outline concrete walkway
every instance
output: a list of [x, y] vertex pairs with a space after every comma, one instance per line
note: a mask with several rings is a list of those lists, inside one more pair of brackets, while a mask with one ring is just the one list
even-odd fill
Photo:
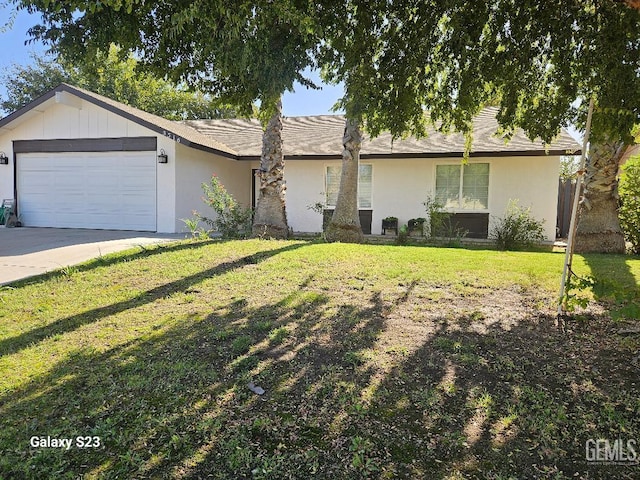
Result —
[[70, 265], [74, 265], [106, 254], [133, 248], [140, 245], [150, 245], [173, 241], [185, 238], [186, 234], [162, 234], [143, 232], [100, 230], [41, 228], [8, 228], [0, 227], [0, 285], [9, 283]]

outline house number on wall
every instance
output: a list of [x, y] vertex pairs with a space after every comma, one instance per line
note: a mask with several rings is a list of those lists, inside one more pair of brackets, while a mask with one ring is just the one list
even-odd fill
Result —
[[165, 131], [163, 131], [163, 135], [177, 142], [177, 143], [181, 143], [182, 138], [176, 135], [171, 132]]

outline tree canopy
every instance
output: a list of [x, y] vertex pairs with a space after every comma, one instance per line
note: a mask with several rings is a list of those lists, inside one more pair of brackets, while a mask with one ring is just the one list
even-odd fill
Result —
[[[568, 124], [584, 125], [587, 100], [594, 97], [598, 101], [592, 128], [593, 141], [600, 142], [631, 142], [631, 128], [640, 121], [640, 11], [636, 1], [592, 0], [558, 2], [550, 0], [493, 0], [482, 2], [467, 0], [396, 0], [327, 0], [318, 3], [307, 0], [242, 0], [229, 7], [224, 0], [185, 2], [126, 0], [81, 1], [13, 0], [22, 8], [42, 12], [43, 24], [30, 29], [30, 35], [48, 42], [70, 59], [85, 58], [115, 40], [125, 52], [136, 51], [146, 67], [212, 93], [220, 93], [245, 112], [255, 100], [260, 101], [263, 123], [277, 111], [277, 100], [284, 91], [292, 89], [294, 81], [313, 86], [301, 73], [308, 66], [321, 66], [327, 80], [345, 83], [343, 103], [351, 129], [343, 157], [357, 164], [361, 124], [373, 137], [385, 130], [397, 137], [409, 134], [424, 135], [429, 124], [445, 132], [454, 128], [467, 134], [467, 151], [472, 150], [472, 119], [490, 101], [500, 107], [497, 118], [506, 141], [517, 128], [522, 128], [532, 140], [539, 137], [549, 143]], [[355, 207], [342, 217], [351, 217], [354, 229], [359, 229]], [[351, 175], [349, 197], [353, 200], [355, 176]], [[616, 196], [614, 181], [604, 194]], [[349, 183], [342, 178], [341, 189]]]
[[255, 101], [261, 104], [265, 121], [273, 112], [273, 105], [284, 91], [291, 90], [296, 80], [308, 86], [314, 86], [300, 74], [308, 66], [313, 65], [314, 58], [310, 51], [317, 45], [313, 27], [313, 3], [293, 0], [274, 2], [267, 0], [234, 2], [233, 7], [223, 0], [187, 2], [140, 2], [136, 0], [108, 0], [100, 2], [71, 1], [51, 2], [47, 0], [24, 0], [16, 2], [20, 8], [42, 13], [42, 24], [30, 28], [29, 35], [43, 41], [72, 62], [90, 58], [113, 42], [117, 43], [124, 52], [137, 51], [141, 66], [161, 75], [166, 75], [176, 82], [183, 82], [204, 92], [222, 95], [226, 101], [238, 107], [242, 114], [251, 115]]
[[473, 118], [489, 99], [497, 102], [500, 108], [498, 120], [507, 133], [520, 126], [530, 136], [550, 141], [567, 123], [583, 124], [586, 108], [574, 106], [576, 100], [597, 96], [598, 107], [593, 129], [596, 136], [605, 131], [626, 136], [640, 115], [640, 11], [618, 0], [594, 0], [559, 2], [547, 0], [435, 1], [331, 0], [317, 3], [304, 0], [235, 2], [232, 8], [223, 0], [190, 2], [142, 2], [135, 0], [80, 1], [16, 0], [18, 7], [43, 13], [43, 24], [30, 29], [30, 35], [50, 43], [72, 59], [103, 48], [114, 40], [126, 51], [135, 49], [146, 66], [209, 92], [219, 92], [246, 110], [256, 100], [269, 104], [296, 81], [312, 86], [301, 72], [308, 66], [320, 66], [329, 81], [344, 81], [347, 93], [342, 103], [348, 115], [358, 113], [372, 136], [386, 129], [396, 136], [424, 133], [429, 122], [445, 131], [452, 127], [467, 132]]
[[445, 131], [452, 127], [468, 132], [473, 117], [489, 100], [500, 106], [498, 119], [507, 134], [521, 126], [531, 139], [539, 137], [548, 142], [567, 124], [583, 125], [586, 118], [586, 103], [575, 108], [575, 100], [596, 97], [598, 107], [593, 130], [595, 135], [627, 136], [640, 115], [640, 13], [622, 3], [609, 0], [558, 2], [534, 0], [497, 0], [477, 2], [467, 0], [408, 2], [349, 0], [344, 18], [349, 27], [330, 25], [322, 62], [331, 81], [345, 81], [349, 92], [342, 102], [347, 111], [353, 110], [363, 117], [371, 134], [386, 130], [399, 137], [409, 132], [422, 134], [430, 122]]
[[6, 87], [7, 95], [0, 103], [0, 108], [7, 112], [16, 110], [63, 82], [87, 89], [129, 105], [172, 120], [207, 118], [217, 118], [235, 116], [234, 110], [211, 96], [197, 91], [193, 92], [145, 72], [136, 69], [138, 61], [130, 55], [123, 59], [116, 47], [112, 45], [106, 52], [100, 51], [95, 57], [73, 64], [62, 56], [56, 58], [32, 55], [32, 64], [26, 66], [15, 64], [0, 75], [0, 80]]

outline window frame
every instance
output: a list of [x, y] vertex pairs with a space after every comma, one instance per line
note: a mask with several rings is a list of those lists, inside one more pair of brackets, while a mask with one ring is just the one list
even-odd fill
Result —
[[[436, 198], [437, 192], [437, 171], [439, 166], [455, 166], [459, 167], [459, 173], [458, 192], [457, 205], [453, 207], [444, 207], [444, 210], [454, 213], [486, 213], [490, 211], [491, 188], [491, 171], [492, 169], [490, 161], [470, 161], [465, 164], [459, 161], [454, 162], [435, 162], [433, 169], [433, 186], [434, 198]], [[467, 165], [477, 165], [479, 164], [484, 164], [488, 166], [487, 183], [487, 206], [484, 208], [464, 208], [463, 204], [464, 178], [464, 170]]]
[[[369, 162], [360, 162], [358, 167], [369, 166], [371, 169], [371, 173], [370, 192], [369, 201], [370, 205], [366, 207], [360, 206], [360, 170], [358, 173], [357, 197], [358, 203], [358, 210], [373, 210], [373, 200], [374, 172], [373, 163]], [[330, 168], [339, 168], [341, 173], [342, 163], [326, 163], [324, 166], [324, 186], [325, 190], [324, 194], [325, 206], [326, 209], [334, 209], [336, 205], [328, 203], [328, 177], [329, 179], [328, 170]], [[339, 181], [340, 177], [338, 177], [338, 192], [339, 190]], [[337, 195], [336, 200], [337, 202]]]

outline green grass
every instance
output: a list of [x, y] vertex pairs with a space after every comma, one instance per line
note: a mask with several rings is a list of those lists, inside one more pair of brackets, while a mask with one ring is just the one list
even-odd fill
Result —
[[[113, 255], [0, 289], [0, 478], [467, 478], [637, 478], [638, 466], [592, 465], [585, 461], [585, 440], [618, 437], [640, 441], [640, 398], [637, 360], [640, 338], [616, 334], [621, 325], [631, 324], [640, 277], [640, 260], [632, 257], [596, 255], [574, 258], [577, 273], [609, 279], [608, 291], [585, 295], [596, 300], [557, 329], [555, 304], [564, 255], [556, 253], [310, 243], [250, 240], [231, 242], [185, 242]], [[28, 445], [31, 437], [100, 437], [98, 448], [47, 449]], [[267, 390], [263, 396], [254, 395], [246, 386], [251, 381]]]

